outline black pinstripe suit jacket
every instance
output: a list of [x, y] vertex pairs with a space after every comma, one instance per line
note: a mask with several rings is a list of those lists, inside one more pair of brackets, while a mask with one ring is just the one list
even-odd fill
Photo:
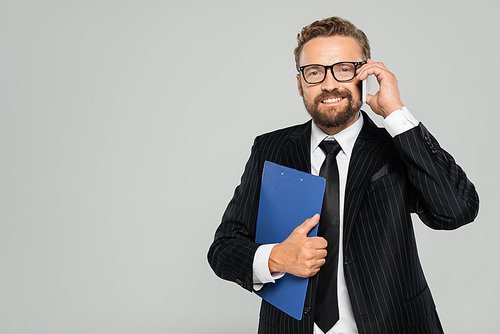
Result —
[[[378, 128], [364, 112], [364, 125], [355, 143], [349, 167], [345, 198], [344, 235], [344, 266], [346, 282], [358, 330], [361, 334], [368, 333], [443, 333], [431, 294], [426, 282], [419, 260], [410, 213], [417, 213], [422, 221], [433, 229], [455, 229], [474, 220], [478, 212], [479, 200], [474, 187], [462, 170], [422, 124], [392, 139], [385, 129]], [[255, 230], [263, 165], [266, 160], [310, 173], [310, 144], [311, 126], [310, 121], [304, 124], [280, 130], [257, 137], [240, 183], [224, 214], [208, 254], [209, 263], [220, 278], [236, 282], [247, 290], [252, 291], [252, 265], [255, 252], [259, 245], [254, 242]], [[309, 283], [302, 321], [297, 321], [264, 301], [261, 307], [259, 333], [312, 333], [313, 327], [316, 280], [314, 276]]]

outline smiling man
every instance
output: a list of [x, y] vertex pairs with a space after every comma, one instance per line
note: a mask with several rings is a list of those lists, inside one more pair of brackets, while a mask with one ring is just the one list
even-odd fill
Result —
[[[365, 58], [359, 45], [353, 38], [344, 36], [331, 36], [314, 38], [304, 45], [300, 53], [299, 64], [306, 64], [298, 68], [301, 74], [297, 74], [297, 79], [299, 94], [303, 97], [305, 106], [315, 124], [325, 132], [332, 135], [339, 132], [353, 124], [359, 116], [359, 111], [362, 104], [358, 80], [352, 80], [358, 66], [365, 63]], [[321, 64], [333, 64], [328, 68]], [[353, 62], [346, 62], [346, 60], [356, 60]], [[330, 70], [332, 75], [327, 75]]]
[[[296, 320], [263, 300], [260, 314], [259, 333], [328, 333], [332, 334], [377, 333], [443, 333], [434, 302], [420, 265], [410, 213], [416, 213], [424, 224], [434, 229], [455, 229], [473, 221], [478, 212], [479, 200], [474, 187], [462, 170], [423, 125], [415, 119], [401, 101], [396, 77], [382, 63], [371, 61], [369, 42], [364, 33], [349, 22], [337, 17], [331, 17], [304, 27], [298, 37], [298, 45], [295, 51], [298, 90], [312, 121], [262, 135], [256, 138], [242, 178], [224, 214], [208, 254], [209, 261], [216, 274], [224, 279], [233, 281], [249, 291], [261, 289], [279, 279], [286, 273], [301, 277], [310, 277], [302, 320]], [[327, 178], [322, 213], [308, 219], [295, 229], [285, 241], [275, 245], [255, 244], [255, 227], [258, 209], [261, 178], [265, 160]], [[362, 103], [361, 81], [372, 75], [377, 79], [380, 89], [376, 94], [367, 96], [366, 101], [374, 113], [383, 117], [384, 128], [378, 128], [361, 109]], [[308, 237], [308, 232], [319, 223], [318, 237]]]

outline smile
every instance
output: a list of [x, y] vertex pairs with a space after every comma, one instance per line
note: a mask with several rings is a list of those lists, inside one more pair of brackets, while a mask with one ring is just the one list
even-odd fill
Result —
[[321, 101], [323, 103], [335, 103], [340, 101], [344, 98], [342, 97], [338, 98], [332, 98]]

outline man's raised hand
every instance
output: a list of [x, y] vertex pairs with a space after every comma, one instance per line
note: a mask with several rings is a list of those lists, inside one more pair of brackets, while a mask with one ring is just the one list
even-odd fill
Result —
[[370, 75], [375, 75], [380, 87], [379, 91], [374, 95], [368, 93], [366, 102], [375, 113], [384, 117], [385, 118], [390, 114], [396, 110], [400, 109], [405, 105], [401, 102], [398, 82], [395, 75], [389, 71], [383, 63], [379, 62], [373, 62], [372, 60], [368, 59], [366, 64], [361, 67], [357, 73], [356, 79], [361, 80], [365, 80]]

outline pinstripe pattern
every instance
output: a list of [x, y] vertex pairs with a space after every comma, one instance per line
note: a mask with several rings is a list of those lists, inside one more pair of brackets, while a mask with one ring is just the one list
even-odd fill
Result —
[[[384, 129], [378, 129], [364, 113], [364, 126], [355, 144], [350, 162], [346, 191], [344, 226], [344, 267], [346, 282], [357, 326], [360, 333], [443, 333], [431, 294], [426, 282], [419, 260], [410, 213], [415, 211], [424, 223], [434, 229], [454, 229], [472, 221], [477, 214], [479, 202], [475, 189], [462, 170], [448, 153], [441, 149], [434, 137], [421, 125], [394, 138], [390, 137]], [[236, 282], [250, 292], [252, 288], [252, 266], [254, 253], [259, 245], [254, 243], [255, 229], [263, 163], [267, 160], [310, 173], [310, 122], [301, 125], [276, 131], [256, 138], [240, 184], [237, 188], [224, 214], [208, 254], [210, 264], [217, 275], [224, 279]], [[315, 276], [310, 281], [306, 298], [304, 315], [302, 321], [297, 321], [263, 301], [260, 314], [259, 333], [284, 333], [289, 334], [312, 333], [314, 314], [313, 306], [317, 280]]]

